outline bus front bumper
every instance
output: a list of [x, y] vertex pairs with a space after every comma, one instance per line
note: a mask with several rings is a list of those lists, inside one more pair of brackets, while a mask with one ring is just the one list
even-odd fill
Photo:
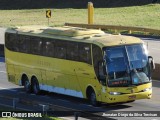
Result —
[[108, 100], [105, 102], [109, 103], [113, 103], [126, 102], [132, 101], [140, 99], [150, 99], [152, 95], [152, 90], [148, 90], [150, 91], [136, 93], [128, 94], [115, 95], [111, 95], [109, 94], [106, 100]]

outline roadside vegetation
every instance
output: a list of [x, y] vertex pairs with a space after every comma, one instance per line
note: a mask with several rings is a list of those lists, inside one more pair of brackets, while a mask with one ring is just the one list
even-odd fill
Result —
[[[95, 24], [116, 25], [129, 26], [144, 27], [149, 28], [160, 29], [160, 4], [148, 4], [150, 5], [138, 6], [127, 7], [109, 8], [95, 8], [94, 11], [94, 22]], [[26, 10], [0, 10], [0, 26], [3, 27], [12, 27], [16, 26], [33, 25], [48, 25], [48, 20], [46, 17], [46, 9], [28, 9]], [[60, 26], [65, 25], [63, 24], [67, 22], [74, 23], [87, 23], [87, 9], [77, 9], [68, 8], [64, 9], [51, 9], [52, 11], [52, 16], [49, 20], [49, 26]]]

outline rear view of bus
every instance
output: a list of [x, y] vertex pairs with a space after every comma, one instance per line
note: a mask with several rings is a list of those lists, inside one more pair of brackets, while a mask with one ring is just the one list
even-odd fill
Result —
[[149, 56], [147, 49], [142, 40], [138, 38], [120, 35], [115, 35], [107, 34], [100, 30], [87, 29], [83, 28], [69, 27], [67, 26], [54, 28], [50, 27], [28, 26], [30, 27], [26, 27], [11, 29], [7, 29], [5, 37], [5, 56], [8, 79], [10, 82], [24, 86], [26, 92], [31, 92], [38, 94], [42, 90], [68, 95], [81, 98], [88, 99], [93, 106], [100, 102], [111, 103], [115, 103], [132, 101], [140, 99], [150, 99], [152, 95], [152, 86], [151, 73], [154, 66], [153, 58]]

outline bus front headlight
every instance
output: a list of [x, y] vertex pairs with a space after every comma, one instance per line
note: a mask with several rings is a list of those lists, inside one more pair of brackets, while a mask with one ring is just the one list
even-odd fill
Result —
[[122, 93], [118, 92], [109, 92], [110, 95], [120, 95]]
[[151, 88], [147, 88], [142, 91], [144, 92], [149, 91], [153, 89]]

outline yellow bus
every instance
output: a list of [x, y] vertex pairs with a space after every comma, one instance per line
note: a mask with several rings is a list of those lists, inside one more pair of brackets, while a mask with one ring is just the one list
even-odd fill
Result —
[[152, 95], [152, 89], [151, 72], [154, 67], [153, 57], [148, 56], [147, 50], [142, 40], [138, 38], [120, 35], [113, 35], [105, 33], [100, 30], [89, 29], [65, 26], [63, 27], [28, 26], [24, 26], [6, 30], [5, 35], [5, 57], [8, 80], [13, 83], [24, 86], [26, 92], [32, 92], [36, 94], [39, 94], [41, 90], [82, 98], [88, 99], [93, 106], [100, 102], [108, 103], [127, 102], [139, 99], [149, 99]]

